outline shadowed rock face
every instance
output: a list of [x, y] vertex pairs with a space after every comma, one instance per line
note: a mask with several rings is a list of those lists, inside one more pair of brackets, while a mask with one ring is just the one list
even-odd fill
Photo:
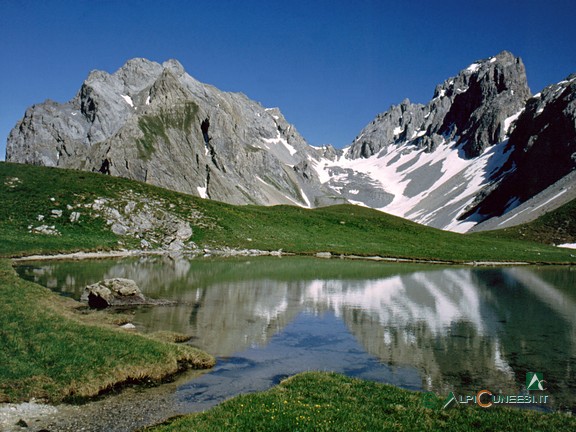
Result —
[[558, 83], [548, 87], [527, 102], [526, 107], [516, 122], [515, 128], [510, 136], [508, 144], [511, 154], [501, 171], [507, 173], [502, 180], [477, 201], [464, 216], [474, 215], [476, 219], [482, 221], [494, 216], [499, 216], [521, 204], [572, 172], [576, 167], [576, 73]]
[[403, 142], [433, 151], [441, 142], [454, 140], [457, 144], [463, 144], [462, 149], [467, 158], [479, 156], [486, 148], [503, 140], [506, 135], [505, 120], [520, 111], [531, 94], [527, 84], [525, 68], [520, 58], [514, 57], [511, 53], [504, 51], [496, 56], [485, 60], [478, 61], [437, 87], [433, 98], [427, 105], [413, 104], [406, 100], [399, 105], [391, 107], [389, 111], [378, 115], [374, 121], [363, 130], [353, 144], [348, 154], [349, 158], [370, 157], [388, 145], [394, 143]]

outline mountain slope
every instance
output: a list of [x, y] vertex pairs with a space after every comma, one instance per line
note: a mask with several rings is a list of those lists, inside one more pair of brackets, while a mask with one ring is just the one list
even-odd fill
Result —
[[149, 183], [198, 196], [239, 204], [254, 203], [266, 205], [284, 203], [310, 207], [331, 202], [331, 193], [320, 184], [315, 173], [306, 169], [307, 159], [319, 157], [322, 151], [309, 146], [292, 125], [288, 124], [278, 109], [266, 109], [241, 94], [224, 92], [194, 80], [175, 59], [160, 64], [143, 59], [133, 59], [112, 75], [97, 70], [91, 73], [74, 99], [64, 104], [48, 101], [30, 108], [20, 122], [12, 131], [8, 140], [6, 161], [104, 172]]
[[506, 146], [506, 150], [510, 155], [505, 165], [501, 168], [500, 173], [506, 173], [503, 180], [490, 189], [462, 216], [477, 221], [483, 221], [493, 217], [503, 215], [571, 174], [576, 167], [576, 73], [564, 80], [548, 87], [528, 101], [525, 109], [516, 121], [516, 126]]
[[548, 88], [532, 99], [527, 84], [525, 70], [520, 59], [506, 51], [495, 56], [475, 63], [437, 87], [433, 98], [427, 105], [415, 104], [406, 101], [377, 116], [344, 151], [344, 155], [334, 162], [326, 160], [316, 165], [320, 178], [350, 201], [365, 205], [430, 226], [461, 232], [467, 231], [479, 222], [504, 213], [566, 176], [576, 165], [573, 157], [576, 129], [576, 115], [573, 105], [576, 91], [570, 79]]
[[162, 248], [168, 251], [188, 250], [203, 254], [205, 250], [233, 248], [237, 249], [282, 250], [289, 253], [314, 254], [318, 252], [364, 256], [401, 257], [408, 259], [463, 261], [487, 261], [574, 262], [573, 251], [525, 241], [499, 239], [482, 234], [466, 235], [441, 231], [364, 207], [345, 205], [308, 209], [292, 206], [236, 206], [192, 196], [125, 179], [77, 171], [0, 162], [0, 199], [4, 205], [0, 208], [0, 256], [13, 256], [22, 254], [67, 252], [86, 249], [149, 248]]
[[[477, 227], [482, 231], [489, 229], [491, 230], [481, 233], [488, 237], [517, 239], [533, 241], [546, 244], [562, 245], [563, 244], [576, 244], [576, 197], [555, 208], [553, 207], [536, 219], [527, 222], [512, 226], [506, 226], [506, 223], [501, 223], [495, 226], [484, 227], [482, 223]], [[572, 184], [562, 196], [563, 197], [576, 195], [576, 189]], [[515, 213], [512, 217], [522, 220], [522, 214]], [[572, 175], [570, 180], [574, 181], [574, 175]], [[476, 233], [472, 233], [469, 235], [476, 235]], [[522, 205], [517, 208], [521, 209]]]

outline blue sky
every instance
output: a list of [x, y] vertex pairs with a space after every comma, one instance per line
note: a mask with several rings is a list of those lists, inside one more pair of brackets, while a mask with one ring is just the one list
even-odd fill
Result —
[[130, 58], [143, 57], [160, 62], [173, 58], [178, 59], [192, 77], [227, 91], [240, 91], [267, 107], [278, 106], [311, 145], [330, 143], [338, 147], [347, 146], [374, 116], [407, 98], [415, 102], [427, 102], [432, 96], [435, 86], [478, 59], [489, 57], [505, 49], [522, 58], [526, 66], [529, 84], [534, 93], [576, 71], [576, 37], [573, 0], [522, 1], [508, 0], [465, 1], [309, 0], [305, 1], [207, 0], [139, 0], [0, 0], [0, 158], [4, 158], [6, 137], [28, 107], [48, 99], [64, 102], [73, 98], [90, 71], [96, 69], [114, 72]]

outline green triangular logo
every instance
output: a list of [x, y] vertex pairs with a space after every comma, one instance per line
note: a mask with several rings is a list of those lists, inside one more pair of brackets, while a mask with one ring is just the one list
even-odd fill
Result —
[[446, 409], [454, 405], [458, 404], [456, 397], [453, 392], [450, 392], [448, 396], [444, 401], [442, 409]]
[[542, 383], [544, 382], [543, 376], [543, 372], [527, 372], [526, 377], [526, 386], [527, 390], [538, 390], [542, 391], [545, 390]]

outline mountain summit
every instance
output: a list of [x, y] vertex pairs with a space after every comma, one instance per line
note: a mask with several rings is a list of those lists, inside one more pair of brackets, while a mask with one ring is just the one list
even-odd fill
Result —
[[478, 157], [487, 147], [503, 141], [506, 137], [511, 122], [506, 120], [521, 111], [531, 94], [527, 84], [525, 68], [520, 58], [514, 57], [511, 53], [504, 51], [496, 56], [474, 63], [454, 77], [437, 86], [432, 100], [427, 105], [413, 104], [406, 100], [388, 111], [377, 116], [375, 120], [363, 130], [353, 144], [348, 154], [348, 158], [370, 157], [388, 145], [400, 142], [433, 151], [443, 142], [452, 141], [458, 145], [466, 158]]
[[[411, 103], [407, 100], [378, 115], [344, 151], [344, 155], [335, 162], [326, 161], [324, 167], [330, 174], [328, 183], [350, 201], [376, 208], [386, 212], [434, 227], [464, 232], [483, 221], [507, 213], [537, 194], [552, 186], [575, 167], [576, 123], [574, 109], [574, 79], [568, 79], [546, 89], [532, 98], [527, 83], [525, 69], [522, 60], [505, 51], [496, 56], [477, 61], [436, 87], [432, 101], [425, 105]], [[563, 198], [576, 198], [576, 192], [566, 194]]]
[[[240, 93], [227, 93], [193, 79], [175, 59], [160, 64], [143, 59], [132, 59], [112, 75], [101, 71], [91, 72], [76, 96], [64, 105], [49, 101], [30, 107], [8, 137], [6, 161], [90, 170], [131, 178], [193, 195], [238, 204], [290, 204], [311, 207], [347, 202], [364, 205], [439, 228], [466, 232], [480, 222], [509, 213], [543, 192], [553, 202], [572, 197], [572, 193], [549, 192], [576, 167], [576, 74], [532, 97], [521, 59], [505, 51], [495, 56], [477, 61], [436, 87], [432, 100], [424, 105], [405, 101], [380, 114], [363, 129], [351, 145], [339, 152], [330, 146], [312, 148], [276, 108], [265, 108]], [[564, 182], [563, 190], [567, 192], [573, 182]]]
[[307, 169], [307, 160], [321, 157], [325, 150], [310, 147], [292, 125], [288, 124], [278, 109], [267, 109], [240, 93], [227, 93], [199, 82], [186, 73], [179, 62], [172, 60], [160, 64], [143, 59], [132, 59], [112, 75], [101, 71], [91, 72], [74, 99], [64, 104], [48, 101], [31, 107], [9, 136], [6, 160], [16, 162], [104, 172], [145, 182], [194, 195], [236, 204], [292, 204], [311, 207], [331, 203], [332, 192], [321, 184], [315, 173]]

